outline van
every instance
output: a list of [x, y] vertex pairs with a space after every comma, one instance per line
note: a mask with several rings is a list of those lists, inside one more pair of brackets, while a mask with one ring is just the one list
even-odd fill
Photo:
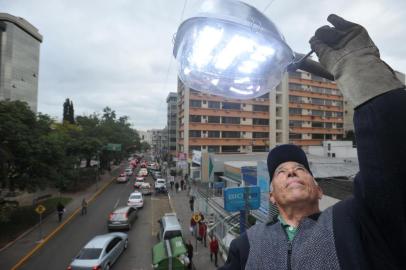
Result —
[[165, 213], [163, 217], [158, 221], [160, 225], [160, 229], [158, 233], [158, 239], [162, 241], [162, 240], [166, 240], [171, 239], [175, 237], [179, 237], [179, 236], [183, 238], [182, 229], [178, 219], [176, 213]]

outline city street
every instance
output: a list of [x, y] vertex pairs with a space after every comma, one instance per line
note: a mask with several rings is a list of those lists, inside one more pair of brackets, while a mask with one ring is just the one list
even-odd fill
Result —
[[[124, 184], [118, 184], [114, 183], [107, 188], [100, 196], [89, 205], [88, 214], [84, 216], [78, 215], [69, 223], [52, 239], [41, 249], [28, 260], [28, 262], [20, 269], [66, 269], [71, 261], [77, 254], [82, 247], [95, 235], [107, 233], [106, 223], [109, 214], [115, 207], [125, 205], [129, 195], [133, 190], [133, 176], [130, 181]], [[157, 220], [166, 212], [171, 212], [167, 196], [157, 196], [153, 195], [144, 197], [144, 207], [138, 211], [138, 217], [129, 233], [129, 244], [128, 248], [114, 265], [113, 269], [151, 269], [151, 248], [157, 241], [156, 234], [158, 230], [158, 225]], [[152, 178], [148, 177], [147, 179], [152, 185], [153, 181]]]

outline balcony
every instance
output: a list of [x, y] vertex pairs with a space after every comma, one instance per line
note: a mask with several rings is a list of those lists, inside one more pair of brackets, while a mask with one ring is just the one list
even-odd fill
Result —
[[217, 145], [221, 146], [226, 145], [238, 145], [249, 146], [253, 145], [253, 141], [255, 141], [254, 145], [257, 146], [264, 146], [268, 145], [267, 139], [255, 139], [235, 138], [189, 138], [189, 145]]
[[344, 130], [340, 128], [332, 129], [334, 128], [321, 128], [303, 127], [290, 127], [289, 130], [292, 133], [307, 133], [314, 134], [312, 133], [321, 134], [344, 134]]
[[211, 101], [226, 102], [234, 102], [244, 104], [252, 104], [265, 105], [269, 105], [269, 99], [256, 98], [254, 99], [246, 100], [230, 99], [218, 96], [204, 94], [202, 93], [192, 93], [191, 91], [190, 95], [190, 99], [203, 100]]
[[269, 112], [250, 111], [238, 110], [233, 110], [221, 109], [199, 108], [190, 108], [190, 112], [189, 113], [193, 115], [214, 116], [228, 116], [235, 117], [256, 118], [264, 118], [269, 119]]
[[251, 132], [256, 131], [265, 132], [269, 132], [269, 126], [246, 125], [240, 124], [235, 124], [205, 123], [190, 123], [189, 125], [189, 129], [192, 130], [197, 130], [218, 131], [244, 131]]
[[293, 120], [308, 121], [326, 122], [339, 123], [343, 123], [343, 118], [328, 117], [324, 117], [309, 115], [291, 115], [293, 114], [289, 115], [289, 120]]
[[323, 141], [324, 140], [319, 140], [307, 139], [309, 140], [304, 139], [302, 140], [289, 140], [289, 143], [301, 146], [321, 146]]
[[308, 97], [326, 99], [331, 100], [342, 101], [343, 99], [343, 97], [342, 96], [327, 94], [318, 93], [309, 91], [302, 90], [304, 91], [296, 90], [289, 90], [289, 95], [299, 96], [304, 97]]
[[307, 85], [319, 87], [322, 87], [334, 89], [338, 89], [336, 83], [334, 82], [321, 82], [305, 79], [293, 78], [289, 78], [289, 82], [294, 83], [302, 84]]
[[343, 108], [342, 107], [327, 105], [319, 105], [308, 103], [295, 103], [289, 102], [289, 108], [299, 108], [315, 110], [319, 110], [337, 112], [343, 112]]

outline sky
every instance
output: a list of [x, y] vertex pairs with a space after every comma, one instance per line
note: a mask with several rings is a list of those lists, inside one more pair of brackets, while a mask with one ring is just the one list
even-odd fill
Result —
[[[63, 103], [67, 97], [73, 101], [76, 115], [87, 115], [101, 112], [107, 105], [114, 110], [118, 116], [127, 115], [133, 127], [140, 130], [166, 127], [166, 98], [169, 92], [177, 92], [177, 66], [172, 54], [174, 36], [181, 21], [190, 17], [197, 12], [202, 0], [4, 0], [0, 0], [0, 11], [25, 19], [37, 28], [43, 36], [40, 52], [38, 111], [60, 120], [62, 116]], [[324, 0], [303, 1], [295, 0], [247, 0], [246, 3], [255, 7], [273, 21], [294, 51], [304, 53], [310, 51], [308, 41], [318, 27], [327, 24], [326, 18], [329, 14], [334, 13], [364, 26], [380, 50], [381, 57], [396, 70], [406, 73], [406, 0], [342, 0], [338, 1]]]

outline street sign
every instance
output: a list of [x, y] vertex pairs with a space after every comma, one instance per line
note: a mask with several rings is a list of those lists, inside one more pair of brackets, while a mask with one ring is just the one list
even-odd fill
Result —
[[121, 151], [122, 146], [120, 145], [122, 144], [118, 144], [108, 143], [105, 148], [106, 150], [111, 151]]
[[[230, 212], [234, 212], [247, 209], [251, 210], [254, 209], [258, 209], [260, 206], [260, 190], [259, 186], [246, 186], [248, 187], [226, 188], [224, 191], [224, 209]], [[248, 204], [246, 208], [246, 200]]]
[[42, 204], [38, 205], [35, 209], [36, 212], [41, 215], [44, 211], [45, 213], [46, 208], [42, 205], [40, 205]]
[[199, 213], [195, 213], [195, 215], [194, 213], [192, 217], [195, 222], [199, 222], [201, 219], [201, 215]]

